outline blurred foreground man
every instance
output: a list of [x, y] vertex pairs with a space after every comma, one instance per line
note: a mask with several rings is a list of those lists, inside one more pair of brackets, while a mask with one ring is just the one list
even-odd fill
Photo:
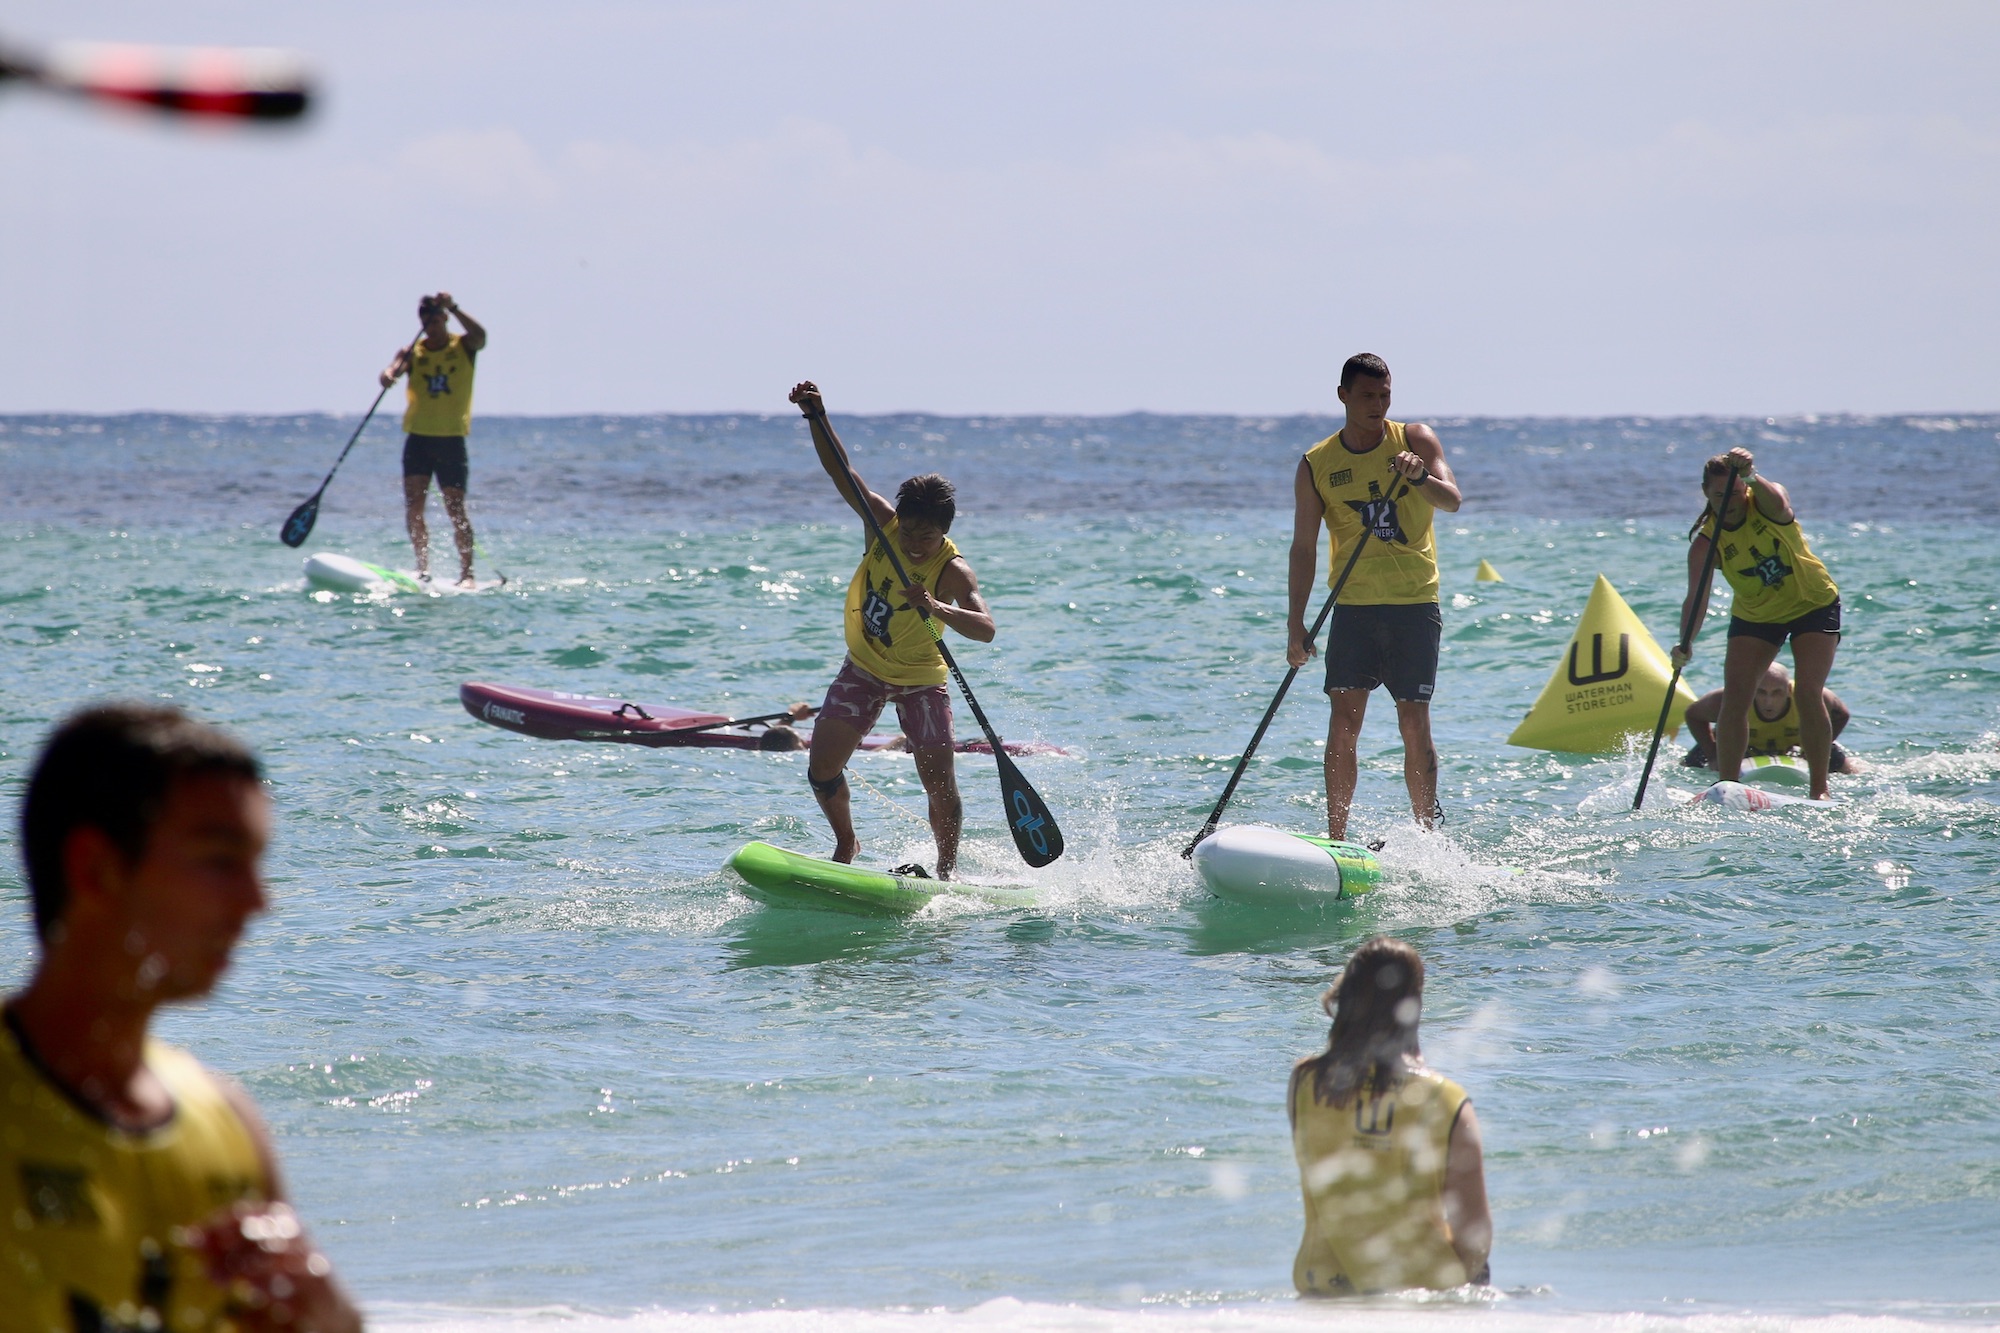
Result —
[[69, 718], [49, 739], [30, 781], [21, 814], [21, 839], [40, 948], [32, 979], [6, 1003], [0, 1039], [0, 1328], [40, 1333], [352, 1332], [361, 1318], [286, 1204], [269, 1135], [246, 1093], [187, 1054], [148, 1037], [151, 1016], [162, 1004], [205, 996], [218, 981], [248, 920], [267, 905], [260, 867], [273, 818], [256, 759], [234, 739], [173, 709], [111, 704]]

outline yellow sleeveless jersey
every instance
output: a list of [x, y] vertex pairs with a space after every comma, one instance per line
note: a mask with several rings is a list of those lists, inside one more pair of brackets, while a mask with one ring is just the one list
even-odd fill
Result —
[[1382, 441], [1365, 453], [1352, 453], [1341, 442], [1339, 433], [1318, 443], [1304, 455], [1325, 510], [1324, 520], [1332, 539], [1328, 586], [1337, 579], [1354, 544], [1366, 529], [1370, 536], [1338, 600], [1341, 605], [1421, 604], [1437, 602], [1439, 585], [1433, 529], [1433, 508], [1419, 487], [1409, 489], [1392, 502], [1387, 497], [1401, 480], [1388, 463], [1407, 448], [1405, 423], [1388, 421]]
[[1749, 714], [1747, 754], [1779, 756], [1792, 753], [1802, 743], [1802, 732], [1799, 722], [1799, 713], [1789, 696], [1785, 712], [1776, 720], [1766, 720], [1757, 713], [1754, 701]]
[[[903, 584], [879, 542], [872, 541], [851, 582], [845, 609], [845, 634], [849, 657], [861, 669], [889, 684], [902, 686], [943, 684], [948, 674], [933, 634], [902, 594]], [[912, 565], [898, 548], [897, 556], [912, 581], [936, 595], [937, 577], [960, 552], [947, 536], [937, 554], [920, 565]], [[882, 529], [892, 544], [900, 531], [900, 521], [893, 517]]]
[[174, 1118], [157, 1130], [133, 1134], [110, 1126], [75, 1104], [34, 1065], [10, 1028], [0, 1028], [0, 1237], [0, 1323], [24, 1333], [122, 1333], [150, 1328], [169, 1333], [232, 1329], [225, 1294], [208, 1280], [198, 1257], [172, 1243], [173, 1228], [198, 1223], [237, 1201], [268, 1199], [269, 1181], [249, 1132], [213, 1080], [188, 1053], [148, 1040], [144, 1060], [170, 1091], [175, 1105]]
[[[1824, 564], [1812, 553], [1796, 520], [1783, 524], [1774, 523], [1760, 512], [1753, 496], [1746, 507], [1746, 516], [1740, 527], [1723, 530], [1715, 562], [1734, 592], [1732, 615], [1743, 620], [1761, 624], [1783, 624], [1833, 603], [1839, 592]], [[1699, 531], [1713, 541], [1717, 518], [1711, 513]]]
[[463, 347], [461, 336], [451, 335], [446, 347], [432, 352], [419, 340], [408, 373], [407, 391], [408, 403], [402, 424], [406, 433], [442, 437], [465, 436], [470, 434], [475, 356]]
[[1294, 1148], [1304, 1195], [1305, 1231], [1294, 1265], [1294, 1283], [1300, 1293], [1325, 1295], [1459, 1286], [1469, 1278], [1452, 1244], [1442, 1199], [1450, 1131], [1468, 1096], [1460, 1086], [1429, 1071], [1411, 1071], [1399, 1087], [1381, 1096], [1358, 1095], [1348, 1107], [1332, 1107], [1315, 1100], [1310, 1071], [1299, 1076], [1294, 1093]]

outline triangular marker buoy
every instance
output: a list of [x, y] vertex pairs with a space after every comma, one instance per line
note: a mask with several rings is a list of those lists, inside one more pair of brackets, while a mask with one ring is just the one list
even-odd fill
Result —
[[1487, 559], [1481, 559], [1474, 576], [1475, 582], [1504, 582], [1503, 578], [1494, 566]]
[[[1630, 736], [1650, 740], [1672, 670], [1669, 658], [1614, 587], [1599, 574], [1569, 646], [1534, 706], [1508, 739], [1511, 745], [1576, 753], [1603, 753], [1621, 750]], [[1684, 679], [1678, 684], [1668, 722], [1668, 738], [1678, 732], [1686, 707], [1697, 699]]]

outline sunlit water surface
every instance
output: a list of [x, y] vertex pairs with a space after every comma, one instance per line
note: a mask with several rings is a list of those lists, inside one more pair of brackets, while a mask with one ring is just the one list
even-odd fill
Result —
[[[939, 905], [911, 922], [874, 923], [752, 905], [719, 866], [747, 838], [824, 851], [800, 756], [543, 743], [481, 725], [455, 700], [466, 678], [533, 684], [749, 713], [818, 698], [840, 658], [839, 609], [858, 546], [790, 417], [482, 422], [474, 448], [474, 513], [506, 588], [467, 598], [311, 596], [274, 530], [346, 436], [336, 420], [0, 419], [0, 771], [10, 809], [39, 736], [76, 702], [109, 694], [176, 700], [248, 736], [267, 759], [282, 823], [269, 865], [277, 902], [211, 1003], [171, 1014], [164, 1031], [246, 1082], [277, 1130], [296, 1198], [378, 1320], [441, 1329], [802, 1330], [1453, 1328], [1865, 1329], [2000, 1321], [2000, 974], [1996, 420], [1442, 422], [1472, 503], [1440, 524], [1446, 645], [1435, 712], [1448, 826], [1426, 835], [1406, 822], [1392, 714], [1379, 699], [1365, 735], [1356, 831], [1388, 839], [1386, 888], [1326, 917], [1248, 911], [1211, 900], [1181, 857], [1280, 677], [1290, 459], [1332, 428], [1325, 421], [876, 419], [849, 425], [860, 465], [880, 487], [935, 466], [964, 488], [957, 539], [976, 565], [1002, 631], [960, 658], [1001, 730], [1072, 751], [1022, 762], [1065, 826], [1070, 854], [1043, 873], [1022, 870], [1005, 832], [990, 760], [964, 758], [970, 869], [1043, 888], [1037, 912]], [[1844, 741], [1873, 771], [1837, 782], [1838, 805], [1757, 815], [1629, 803], [1641, 757], [1556, 756], [1504, 744], [1558, 660], [1599, 571], [1669, 639], [1700, 458], [1740, 441], [1793, 489], [1850, 617], [1833, 683], [1857, 716]], [[1495, 1294], [1328, 1309], [1290, 1296], [1300, 1210], [1282, 1103], [1288, 1063], [1324, 1040], [1317, 998], [1354, 942], [1386, 930], [1429, 959], [1425, 1052], [1478, 1102], [1496, 1219]], [[1230, 817], [1317, 828], [1325, 706], [1308, 674], [1265, 743]], [[405, 564], [387, 433], [356, 450], [306, 547]], [[877, 754], [854, 765], [866, 856], [884, 865], [929, 851], [909, 761]], [[17, 983], [31, 958], [16, 850], [6, 850], [0, 976]], [[1911, 504], [1900, 462], [1922, 449], [1966, 481]], [[1718, 683], [1719, 627], [1690, 669], [1698, 690]], [[1695, 777], [1666, 766], [1665, 791], [1692, 795]], [[1507, 582], [1471, 581], [1483, 557]]]

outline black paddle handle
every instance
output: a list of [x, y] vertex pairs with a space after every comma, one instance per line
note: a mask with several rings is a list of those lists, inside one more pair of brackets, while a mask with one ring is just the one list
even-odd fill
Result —
[[[1732, 497], [1737, 473], [1732, 468], [1720, 511], [1716, 517], [1716, 530], [1710, 541], [1695, 596], [1691, 600], [1682, 624], [1683, 632], [1676, 647], [1687, 646], [1691, 651], [1696, 611], [1705, 608], [1719, 544], [1722, 518]], [[1641, 808], [1658, 753], [1683, 667], [1677, 663], [1673, 668], [1632, 808], [1635, 812]]]
[[[1182, 852], [1183, 859], [1190, 858], [1197, 845], [1214, 832], [1248, 765], [1301, 668], [1296, 666], [1289, 669], [1231, 775], [1218, 801], [1200, 831]], [[1337, 600], [1357, 563], [1372, 530], [1365, 523], [1347, 561], [1331, 590], [1307, 636], [1308, 644], [1315, 640], [1335, 607]], [[1408, 479], [1404, 477], [1400, 491], [1393, 486], [1388, 499], [1392, 504], [1410, 491]]]

